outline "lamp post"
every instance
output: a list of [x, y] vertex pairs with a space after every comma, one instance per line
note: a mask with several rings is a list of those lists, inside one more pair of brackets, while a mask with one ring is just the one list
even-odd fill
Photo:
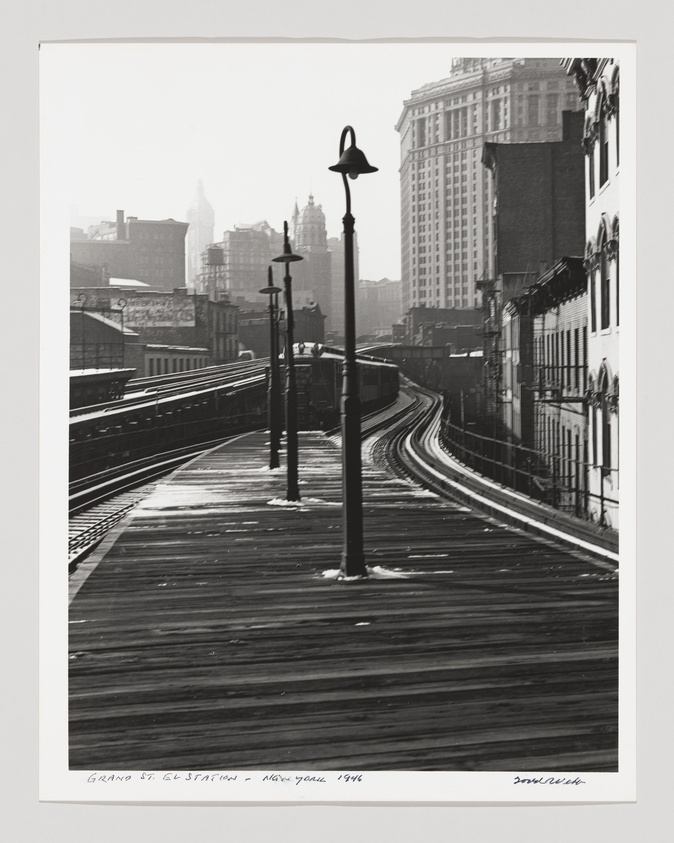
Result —
[[124, 309], [127, 303], [126, 299], [120, 298], [118, 301], [118, 306], [120, 309], [121, 331], [121, 345], [122, 355], [121, 367], [124, 368], [125, 364], [125, 346], [124, 323]]
[[[346, 195], [346, 212], [343, 218], [345, 244], [344, 248], [345, 282], [344, 292], [345, 338], [345, 353], [343, 367], [343, 380], [340, 413], [341, 417], [343, 478], [343, 547], [341, 569], [341, 576], [367, 576], [363, 545], [362, 478], [360, 420], [360, 404], [355, 345], [355, 291], [353, 241], [355, 220], [351, 213], [351, 199], [347, 178], [356, 179], [358, 175], [376, 172], [378, 168], [370, 166], [363, 152], [356, 147], [355, 132], [351, 126], [346, 126], [341, 133], [338, 164], [328, 168], [341, 174]], [[345, 152], [344, 147], [347, 134], [351, 135], [351, 144]]]
[[270, 469], [279, 468], [279, 450], [281, 431], [280, 407], [279, 405], [280, 395], [278, 371], [279, 364], [278, 359], [278, 326], [277, 322], [278, 296], [282, 289], [273, 285], [272, 267], [268, 267], [268, 286], [260, 290], [260, 294], [269, 295], [270, 341], [270, 374], [268, 396], [268, 420], [270, 435]]
[[294, 320], [292, 306], [292, 297], [291, 276], [289, 270], [289, 263], [304, 259], [300, 256], [292, 253], [288, 236], [288, 223], [284, 220], [284, 237], [283, 254], [271, 260], [285, 264], [284, 284], [286, 311], [286, 392], [286, 423], [287, 483], [287, 501], [300, 501], [298, 474], [298, 433], [297, 394], [293, 347], [294, 339]]
[[85, 368], [85, 307], [87, 299], [87, 295], [82, 293], [76, 298], [75, 303], [80, 305], [81, 313], [81, 331], [82, 335], [81, 340], [81, 348], [82, 370], [86, 369]]

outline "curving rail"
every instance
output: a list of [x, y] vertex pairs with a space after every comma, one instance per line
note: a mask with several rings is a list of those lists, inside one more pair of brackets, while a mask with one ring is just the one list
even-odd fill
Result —
[[550, 539], [563, 542], [603, 560], [613, 567], [619, 560], [617, 535], [606, 531], [594, 524], [570, 516], [478, 474], [443, 449], [440, 438], [442, 403], [438, 395], [407, 381], [405, 390], [417, 396], [418, 402], [414, 415], [384, 436], [375, 448], [375, 455], [400, 475], [409, 477], [442, 496], [457, 500], [509, 524]]

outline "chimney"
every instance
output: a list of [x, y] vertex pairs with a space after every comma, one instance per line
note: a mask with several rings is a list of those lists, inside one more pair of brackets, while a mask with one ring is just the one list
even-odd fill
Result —
[[124, 221], [124, 210], [117, 210], [116, 215], [116, 235], [118, 240], [126, 240], [126, 235]]

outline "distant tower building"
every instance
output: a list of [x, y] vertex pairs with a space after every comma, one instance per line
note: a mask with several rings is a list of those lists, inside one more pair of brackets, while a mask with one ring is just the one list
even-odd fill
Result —
[[296, 200], [292, 216], [289, 227], [289, 235], [291, 240], [295, 241], [299, 222], [300, 211]]
[[396, 127], [401, 139], [401, 267], [404, 311], [414, 306], [445, 308], [474, 308], [480, 304], [475, 281], [487, 278], [493, 245], [492, 216], [493, 188], [481, 163], [483, 144], [488, 141], [499, 143], [557, 141], [562, 139], [562, 111], [579, 109], [578, 93], [556, 58], [454, 58], [449, 77], [411, 92]]
[[187, 286], [194, 289], [197, 277], [201, 269], [201, 257], [208, 245], [212, 244], [214, 237], [214, 210], [204, 195], [203, 183], [201, 179], [197, 183], [197, 193], [195, 198], [187, 212], [187, 219], [189, 226], [187, 237]]
[[292, 264], [293, 288], [299, 292], [312, 290], [314, 302], [320, 305], [320, 309], [330, 328], [332, 313], [332, 289], [331, 256], [328, 247], [325, 216], [320, 205], [314, 204], [314, 196], [310, 194], [308, 204], [298, 213], [293, 215], [294, 243], [294, 251], [303, 257], [303, 261]]

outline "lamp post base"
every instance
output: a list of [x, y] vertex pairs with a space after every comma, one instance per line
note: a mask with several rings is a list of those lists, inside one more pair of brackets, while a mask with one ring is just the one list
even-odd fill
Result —
[[349, 555], [343, 554], [340, 569], [340, 577], [347, 578], [368, 578], [367, 568], [365, 562], [365, 556], [362, 554]]

